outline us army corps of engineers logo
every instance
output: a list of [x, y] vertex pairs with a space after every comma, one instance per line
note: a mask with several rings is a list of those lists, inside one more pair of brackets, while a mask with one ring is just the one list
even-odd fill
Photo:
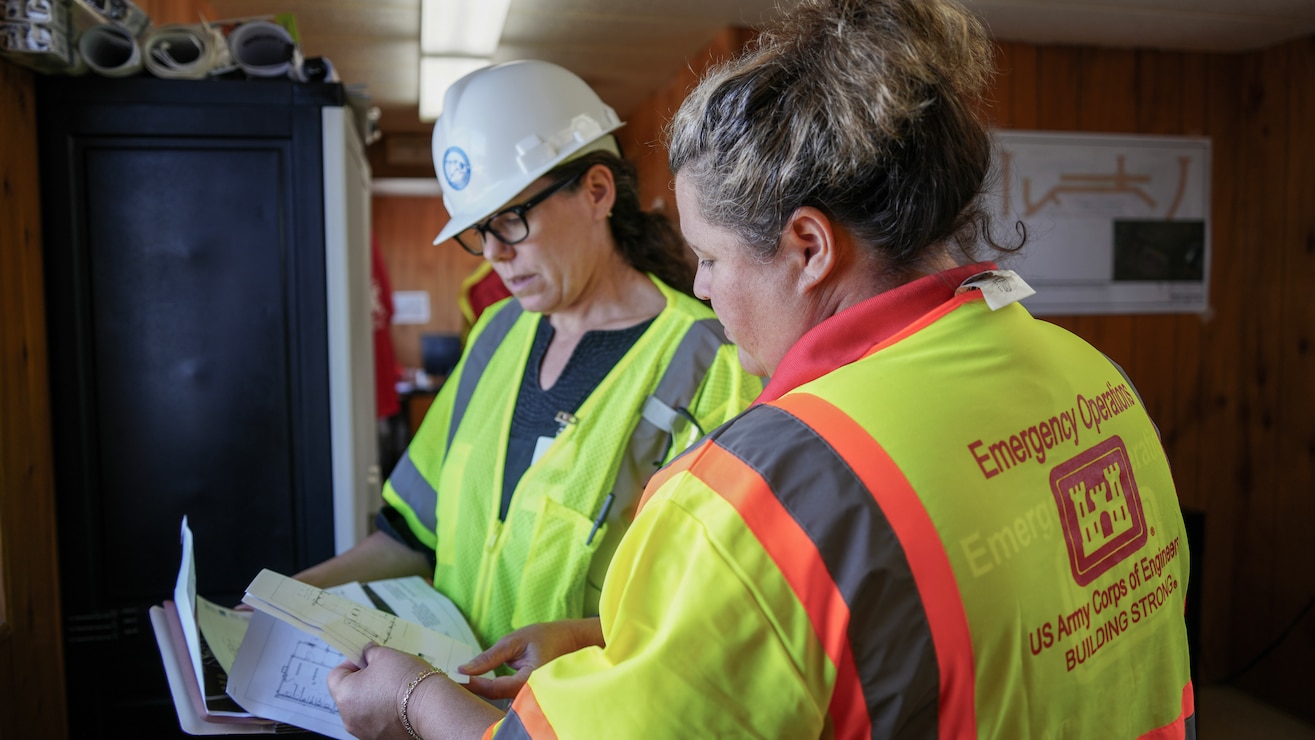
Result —
[[1120, 437], [1115, 436], [1057, 466], [1051, 472], [1050, 481], [1064, 530], [1073, 575], [1079, 585], [1086, 585], [1137, 550], [1147, 541], [1148, 533], [1144, 514], [1128, 453]]

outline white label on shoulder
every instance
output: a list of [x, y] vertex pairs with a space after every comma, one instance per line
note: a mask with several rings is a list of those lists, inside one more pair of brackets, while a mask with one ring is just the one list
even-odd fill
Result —
[[981, 291], [989, 307], [993, 310], [998, 310], [1003, 307], [1026, 298], [1037, 292], [1012, 270], [996, 270], [977, 274], [964, 281], [957, 292], [975, 288]]

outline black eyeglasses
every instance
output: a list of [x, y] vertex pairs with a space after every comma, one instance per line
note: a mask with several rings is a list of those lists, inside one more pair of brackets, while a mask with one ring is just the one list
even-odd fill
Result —
[[509, 207], [495, 213], [481, 223], [477, 223], [457, 234], [455, 238], [463, 249], [473, 255], [483, 255], [485, 238], [491, 234], [505, 245], [513, 245], [524, 241], [529, 235], [529, 225], [526, 219], [528, 211], [546, 200], [560, 190], [575, 182], [582, 173], [577, 173], [559, 181], [523, 202]]

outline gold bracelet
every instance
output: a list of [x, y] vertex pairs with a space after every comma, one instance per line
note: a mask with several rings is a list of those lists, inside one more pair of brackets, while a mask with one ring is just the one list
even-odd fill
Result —
[[400, 716], [402, 724], [409, 736], [415, 740], [422, 740], [412, 727], [408, 717], [408, 703], [413, 691], [423, 680], [436, 675], [446, 675], [444, 671], [436, 668], [432, 668], [421, 672], [409, 684], [400, 703]]

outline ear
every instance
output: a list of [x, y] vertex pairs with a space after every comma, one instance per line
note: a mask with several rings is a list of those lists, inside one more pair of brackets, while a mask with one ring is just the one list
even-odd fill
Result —
[[780, 247], [780, 253], [795, 261], [801, 290], [807, 291], [824, 283], [828, 277], [838, 269], [841, 258], [841, 237], [835, 224], [819, 209], [809, 206], [804, 206], [797, 209], [790, 217], [783, 232]]
[[603, 164], [595, 164], [587, 170], [581, 178], [581, 190], [587, 194], [589, 203], [596, 220], [609, 218], [612, 208], [616, 198], [616, 188], [613, 174], [610, 168]]

